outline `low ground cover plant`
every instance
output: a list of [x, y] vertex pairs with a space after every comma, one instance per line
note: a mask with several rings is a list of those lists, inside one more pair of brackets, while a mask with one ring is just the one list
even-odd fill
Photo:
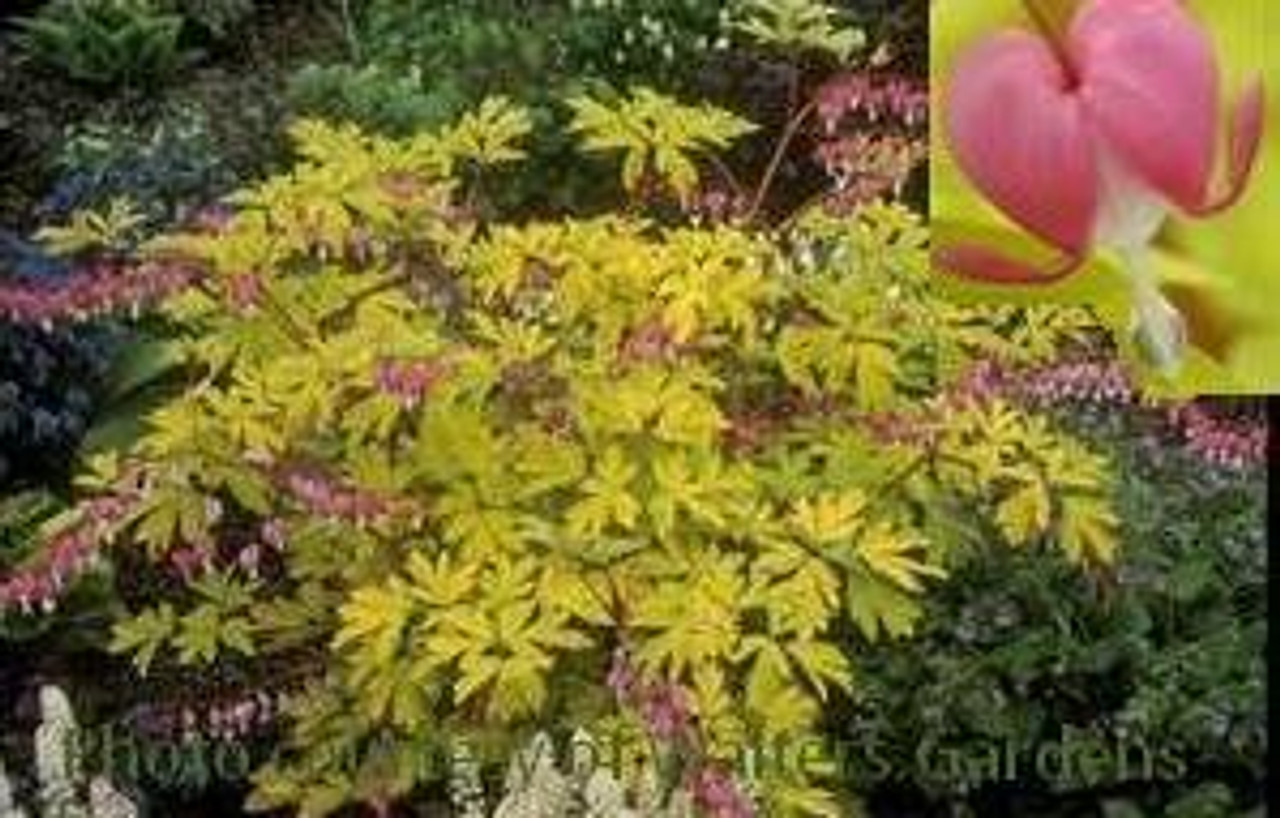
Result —
[[[830, 719], [831, 728], [861, 749], [861, 768], [850, 767], [855, 789], [868, 794], [877, 814], [941, 814], [947, 806], [1004, 814], [1056, 816], [1090, 811], [1109, 816], [1257, 816], [1265, 803], [1266, 708], [1263, 661], [1266, 630], [1265, 535], [1258, 519], [1266, 484], [1262, 460], [1206, 459], [1204, 450], [1186, 449], [1153, 414], [1127, 407], [1113, 380], [1109, 390], [1061, 392], [1054, 399], [1058, 421], [1111, 454], [1117, 471], [1127, 477], [1116, 487], [1122, 547], [1113, 581], [1101, 584], [1033, 552], [991, 550], [967, 566], [929, 600], [919, 639], [897, 645], [851, 646], [864, 670], [863, 699]], [[1225, 441], [1236, 418], [1217, 432]]]

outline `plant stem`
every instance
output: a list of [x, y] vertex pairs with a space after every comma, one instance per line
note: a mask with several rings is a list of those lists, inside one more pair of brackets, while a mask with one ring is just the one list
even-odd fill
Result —
[[1072, 86], [1076, 85], [1079, 79], [1063, 42], [1067, 21], [1045, 7], [1045, 0], [1023, 0], [1023, 4], [1037, 28], [1049, 44], [1058, 62], [1066, 74]]
[[[278, 326], [289, 340], [300, 350], [309, 350], [312, 345], [312, 338], [303, 326], [298, 323], [284, 306], [268, 292], [264, 291], [261, 296], [261, 304], [264, 308], [275, 320]], [[223, 296], [216, 289], [205, 282], [201, 282], [197, 287], [205, 296], [217, 303], [223, 302]]]
[[1187, 329], [1184, 317], [1163, 295], [1156, 276], [1150, 265], [1149, 250], [1145, 246], [1121, 250], [1120, 253], [1131, 280], [1134, 310], [1132, 330], [1139, 348], [1162, 374], [1174, 376], [1182, 364], [1187, 343]]
[[729, 185], [735, 196], [744, 196], [744, 188], [734, 173], [724, 161], [715, 155], [711, 155], [710, 158], [712, 165], [721, 176], [724, 181]]
[[339, 0], [339, 13], [344, 36], [350, 53], [351, 59], [356, 62], [360, 62], [362, 57], [362, 47], [356, 27], [349, 0]]
[[788, 123], [776, 146], [774, 153], [758, 186], [753, 203], [746, 217], [748, 222], [754, 221], [758, 215], [786, 156], [800, 129], [816, 106], [815, 102], [810, 100], [796, 112]]

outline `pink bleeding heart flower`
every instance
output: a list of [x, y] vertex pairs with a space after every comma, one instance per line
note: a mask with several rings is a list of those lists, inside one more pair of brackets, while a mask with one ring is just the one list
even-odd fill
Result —
[[956, 275], [993, 283], [1042, 284], [1057, 281], [1076, 271], [1096, 247], [1117, 250], [1129, 268], [1135, 300], [1135, 331], [1160, 368], [1176, 368], [1187, 335], [1182, 317], [1163, 296], [1143, 257], [1166, 215], [1174, 210], [1198, 218], [1229, 208], [1241, 196], [1256, 159], [1262, 132], [1264, 98], [1260, 79], [1252, 81], [1235, 106], [1228, 149], [1226, 185], [1218, 191], [1212, 183], [1219, 119], [1219, 70], [1211, 39], [1180, 0], [1083, 0], [1060, 35], [1047, 25], [1035, 0], [1026, 3], [1040, 30], [1007, 29], [985, 38], [958, 60], [947, 94], [946, 128], [958, 167], [987, 198], [1016, 223], [1060, 252], [1061, 257], [1045, 271], [980, 245], [956, 244], [940, 248], [934, 257], [939, 268]]

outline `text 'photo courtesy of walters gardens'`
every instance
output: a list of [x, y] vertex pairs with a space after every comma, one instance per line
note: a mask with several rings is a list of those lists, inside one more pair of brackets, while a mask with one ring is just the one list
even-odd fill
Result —
[[1266, 511], [1269, 394], [1280, 391], [1280, 248], [1269, 233], [1280, 207], [1276, 10], [1258, 0], [14, 0], [0, 7], [0, 818], [1263, 818], [1267, 812]]

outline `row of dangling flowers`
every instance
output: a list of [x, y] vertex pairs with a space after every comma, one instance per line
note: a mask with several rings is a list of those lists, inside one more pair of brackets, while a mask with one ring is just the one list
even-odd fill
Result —
[[70, 588], [79, 577], [100, 563], [99, 549], [111, 540], [116, 525], [132, 511], [141, 498], [139, 486], [122, 480], [113, 492], [82, 502], [77, 508], [73, 519], [45, 543], [35, 558], [7, 577], [0, 577], [0, 617], [12, 609], [27, 614], [38, 612], [50, 613], [55, 609], [57, 600]]
[[1026, 370], [1010, 370], [992, 362], [985, 362], [973, 368], [957, 390], [968, 397], [986, 400], [999, 397], [1021, 401], [1041, 408], [1074, 404], [1135, 409], [1152, 413], [1181, 443], [1186, 452], [1213, 467], [1241, 471], [1265, 465], [1267, 457], [1269, 430], [1265, 419], [1229, 418], [1202, 401], [1179, 402], [1162, 405], [1145, 402], [1125, 366], [1117, 360], [1061, 360]]
[[[7, 577], [0, 578], [0, 616], [11, 610], [24, 613], [51, 612], [75, 579], [99, 563], [98, 549], [109, 541], [114, 529], [145, 497], [145, 482], [135, 474], [122, 482], [114, 492], [81, 503], [76, 519], [48, 541], [36, 558]], [[1012, 399], [1043, 407], [1076, 403], [1132, 408], [1140, 406], [1138, 394], [1120, 362], [1068, 360], [1022, 371], [1009, 371], [989, 362], [976, 366], [948, 396], [950, 401]], [[282, 463], [258, 456], [250, 460], [284, 494], [310, 514], [363, 526], [390, 517], [415, 516], [419, 510], [413, 501], [365, 489], [308, 464]], [[1235, 471], [1249, 470], [1266, 463], [1269, 430], [1264, 422], [1221, 417], [1203, 403], [1193, 402], [1160, 408], [1149, 407], [1181, 441], [1185, 451], [1213, 467]], [[256, 540], [238, 549], [230, 562], [249, 575], [256, 575], [266, 554], [284, 551], [286, 537], [282, 521], [266, 519]], [[185, 580], [219, 566], [218, 549], [210, 540], [183, 545], [169, 553], [169, 564]], [[887, 413], [862, 419], [868, 430], [886, 439], [916, 440], [922, 428], [918, 418]], [[730, 429], [730, 440], [760, 433], [743, 420]], [[220, 505], [212, 499], [207, 504], [210, 525], [221, 519]], [[387, 389], [403, 398], [403, 383]], [[418, 376], [411, 373], [415, 396]], [[379, 377], [386, 378], [384, 363]]]
[[624, 647], [615, 651], [606, 681], [620, 707], [637, 714], [652, 739], [682, 758], [690, 760], [681, 781], [695, 804], [710, 818], [753, 818], [756, 814], [755, 805], [736, 776], [726, 765], [705, 759], [702, 750], [703, 739], [694, 712], [690, 694], [680, 685], [668, 680], [649, 677], [637, 667]]
[[0, 281], [0, 318], [17, 324], [40, 326], [51, 331], [56, 324], [84, 322], [110, 314], [127, 312], [135, 314], [196, 284], [202, 276], [199, 268], [187, 261], [153, 261], [134, 266], [103, 261], [88, 265], [53, 283]]
[[833, 188], [827, 197], [827, 207], [842, 212], [888, 194], [900, 196], [904, 185], [914, 169], [927, 159], [928, 150], [926, 128], [929, 106], [928, 90], [923, 82], [905, 76], [880, 75], [864, 72], [846, 72], [828, 79], [814, 94], [814, 107], [818, 126], [817, 143], [812, 155], [830, 179]]
[[[122, 480], [112, 492], [81, 503], [73, 521], [57, 533], [41, 548], [37, 556], [8, 576], [0, 578], [0, 617], [11, 611], [24, 614], [53, 613], [59, 600], [81, 576], [101, 563], [100, 550], [111, 543], [116, 529], [146, 498], [147, 482], [144, 475], [131, 474], [128, 480]], [[363, 526], [396, 515], [410, 515], [416, 512], [412, 502], [364, 489], [308, 464], [282, 464], [253, 459], [252, 464], [258, 467], [282, 493], [310, 514]], [[211, 538], [174, 548], [167, 555], [168, 564], [178, 577], [188, 582], [205, 572], [232, 566], [255, 577], [268, 555], [284, 551], [288, 536], [282, 520], [270, 517], [262, 523], [254, 540], [236, 550], [232, 557], [222, 556]], [[205, 518], [211, 527], [222, 518], [221, 504], [213, 498], [206, 502]]]

